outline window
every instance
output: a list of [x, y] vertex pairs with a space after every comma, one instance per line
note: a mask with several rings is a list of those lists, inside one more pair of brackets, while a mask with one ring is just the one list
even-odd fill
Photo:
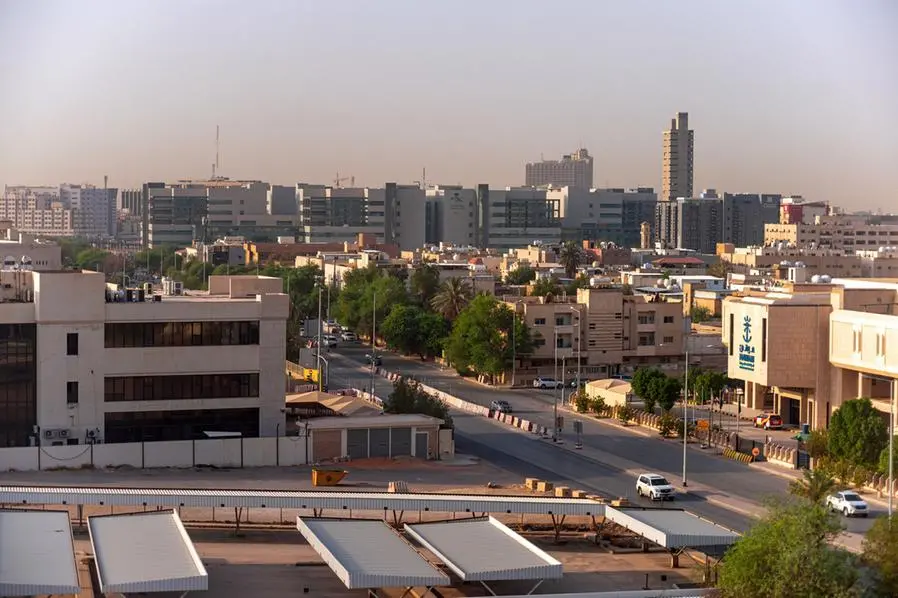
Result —
[[79, 353], [79, 333], [67, 333], [66, 341], [67, 343], [67, 356], [77, 356]]
[[663, 343], [668, 344], [672, 344], [674, 340], [674, 337], [672, 336], [667, 336], [663, 337]]
[[214, 322], [156, 322], [150, 323], [134, 322], [105, 324], [105, 348], [153, 347], [212, 346], [245, 345], [254, 345], [259, 343], [259, 321], [252, 321]]
[[79, 383], [76, 381], [68, 381], [67, 384], [66, 394], [67, 398], [67, 405], [77, 405], [79, 401]]
[[564, 316], [556, 316], [555, 321], [555, 325], [558, 326], [564, 326], [569, 324], [566, 320]]
[[535, 318], [534, 323], [534, 325], [538, 325], [537, 326], [546, 324], [546, 319], [544, 318]]
[[104, 398], [107, 402], [167, 400], [218, 399], [259, 397], [259, 373], [229, 373], [227, 374], [207, 374], [191, 375], [106, 377], [104, 383]]
[[642, 325], [649, 324], [655, 324], [655, 312], [649, 312], [649, 313], [638, 315], [638, 324]]
[[663, 321], [663, 323], [667, 324], [671, 324], [674, 323], [674, 316], [664, 316]]

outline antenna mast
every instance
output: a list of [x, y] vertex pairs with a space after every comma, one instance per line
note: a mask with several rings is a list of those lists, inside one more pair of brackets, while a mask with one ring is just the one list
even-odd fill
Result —
[[215, 161], [213, 165], [212, 179], [215, 180], [217, 175], [220, 171], [220, 126], [216, 124], [216, 137], [215, 144], [216, 148], [215, 157]]

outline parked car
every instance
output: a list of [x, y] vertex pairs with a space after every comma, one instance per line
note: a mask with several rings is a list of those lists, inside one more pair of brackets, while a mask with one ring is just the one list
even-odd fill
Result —
[[562, 383], [550, 377], [537, 377], [533, 383], [533, 388], [544, 389], [555, 389], [563, 387]]
[[647, 473], [639, 475], [636, 485], [637, 496], [650, 498], [652, 500], [674, 500], [675, 489], [666, 478], [659, 474]]
[[827, 497], [826, 504], [830, 511], [836, 512], [840, 512], [846, 517], [858, 516], [863, 517], [868, 517], [868, 505], [855, 491], [840, 491]]
[[501, 413], [512, 413], [512, 409], [510, 405], [507, 401], [503, 400], [493, 400], [490, 405], [490, 410]]
[[322, 336], [322, 346], [330, 348], [337, 347], [339, 342], [338, 337], [334, 335], [329, 334]]
[[356, 334], [352, 331], [346, 330], [341, 333], [341, 339], [345, 342], [357, 342], [358, 338]]
[[776, 414], [763, 413], [756, 416], [754, 422], [754, 428], [763, 428], [766, 430], [778, 430], [782, 429], [783, 425], [782, 417]]
[[382, 366], [382, 358], [378, 355], [366, 354], [366, 361], [369, 365], [372, 364], [376, 366]]

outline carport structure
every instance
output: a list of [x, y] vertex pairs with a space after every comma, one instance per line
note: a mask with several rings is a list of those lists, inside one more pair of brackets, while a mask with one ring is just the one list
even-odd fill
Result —
[[562, 564], [554, 558], [491, 516], [484, 518], [413, 524], [404, 524], [405, 531], [415, 540], [441, 560], [448, 568], [464, 582], [479, 582], [490, 594], [496, 595], [487, 582], [500, 581], [536, 581], [528, 595], [532, 594], [546, 579], [560, 579], [563, 574]]
[[102, 594], [138, 594], [162, 592], [180, 592], [182, 597], [191, 591], [203, 591], [208, 589], [208, 575], [177, 513], [173, 510], [88, 517], [88, 529], [96, 564], [97, 577]]
[[81, 591], [76, 561], [69, 513], [60, 511], [0, 510], [0, 597], [67, 594], [76, 596]]
[[613, 507], [607, 506], [605, 510], [605, 519], [629, 530], [649, 541], [668, 550], [671, 555], [671, 564], [674, 568], [679, 566], [679, 555], [690, 549], [699, 551], [709, 556], [721, 556], [725, 550], [739, 539], [739, 534], [681, 509], [653, 509]]
[[437, 569], [401, 536], [381, 520], [308, 518], [297, 517], [296, 526], [298, 530], [348, 589], [366, 589], [370, 595], [376, 596], [379, 588], [404, 588], [403, 597], [415, 587], [425, 587], [428, 594], [433, 587], [450, 585], [449, 577]]

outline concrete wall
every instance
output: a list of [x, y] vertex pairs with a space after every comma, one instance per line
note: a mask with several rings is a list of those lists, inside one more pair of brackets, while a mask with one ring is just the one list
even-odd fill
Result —
[[302, 465], [309, 463], [306, 457], [307, 443], [305, 437], [267, 437], [263, 438], [251, 438], [211, 439], [186, 441], [57, 446], [34, 447], [0, 448], [0, 471], [31, 471], [57, 469], [102, 468], [126, 466], [136, 468], [187, 468], [198, 466], [229, 467], [227, 468]]

